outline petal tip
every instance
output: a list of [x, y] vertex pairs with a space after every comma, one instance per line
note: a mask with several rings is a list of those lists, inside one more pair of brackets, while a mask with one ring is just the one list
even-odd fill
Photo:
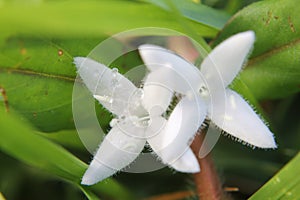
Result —
[[79, 69], [79, 68], [82, 64], [87, 58], [83, 57], [74, 57], [73, 59], [73, 63], [74, 63], [77, 69]]
[[271, 135], [269, 135], [268, 138], [260, 138], [262, 139], [258, 142], [253, 142], [249, 144], [252, 145], [255, 147], [266, 149], [276, 149], [277, 147], [277, 145], [273, 136]]
[[188, 166], [181, 166], [174, 163], [170, 166], [173, 168], [177, 171], [185, 173], [196, 173], [200, 172], [200, 168], [199, 165], [190, 166], [186, 167]]
[[244, 39], [250, 41], [248, 42], [252, 44], [253, 42], [254, 44], [255, 38], [255, 32], [251, 30], [244, 32], [240, 33], [240, 34], [243, 38]]
[[171, 167], [178, 171], [186, 173], [196, 173], [200, 172], [200, 167], [196, 157], [195, 156], [191, 149], [188, 149], [184, 154], [175, 161], [169, 165], [171, 166]]
[[253, 145], [258, 147], [260, 148], [269, 149], [276, 149], [277, 147], [276, 140], [275, 142], [274, 134], [269, 130], [267, 126], [265, 126], [266, 130], [264, 133], [262, 130], [263, 135], [261, 135], [259, 142], [257, 142]]
[[86, 174], [82, 177], [81, 184], [84, 185], [92, 185], [97, 183], [98, 182], [100, 181], [94, 178], [92, 177], [94, 176], [89, 176]]
[[266, 143], [263, 147], [263, 148], [270, 149], [276, 149], [278, 147], [275, 141], [274, 137], [273, 137], [267, 142], [269, 143]]

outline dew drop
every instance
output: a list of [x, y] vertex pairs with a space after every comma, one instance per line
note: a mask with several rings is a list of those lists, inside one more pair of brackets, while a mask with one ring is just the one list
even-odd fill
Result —
[[119, 122], [118, 119], [115, 118], [113, 119], [109, 122], [110, 127], [113, 127]]
[[106, 101], [111, 104], [113, 103], [113, 98], [112, 98], [108, 96], [106, 96]]
[[117, 87], [118, 83], [117, 77], [118, 73], [118, 69], [117, 68], [113, 68], [112, 71], [112, 80], [111, 81], [112, 87]]
[[112, 74], [113, 78], [116, 78], [118, 73], [118, 69], [117, 68], [113, 68], [112, 70]]
[[143, 89], [139, 88], [140, 89], [136, 90], [136, 94], [135, 94], [138, 99], [142, 99], [144, 97], [144, 93]]

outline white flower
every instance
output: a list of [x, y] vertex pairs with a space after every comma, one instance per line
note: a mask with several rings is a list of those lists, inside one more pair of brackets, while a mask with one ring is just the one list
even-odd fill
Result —
[[[254, 32], [248, 31], [233, 36], [226, 40], [215, 48], [204, 60], [199, 71], [196, 67], [174, 53], [163, 48], [153, 45], [143, 45], [139, 47], [139, 51], [144, 62], [151, 72], [146, 79], [148, 83], [155, 82], [159, 82], [170, 89], [163, 90], [151, 85], [151, 88], [144, 87], [145, 93], [147, 101], [145, 107], [163, 101], [150, 95], [155, 91], [159, 91], [164, 97], [168, 93], [177, 92], [183, 95], [182, 102], [174, 109], [175, 114], [179, 105], [183, 111], [188, 110], [186, 117], [191, 120], [198, 115], [199, 109], [190, 109], [190, 103], [185, 100], [191, 98], [191, 93], [197, 93], [200, 97], [197, 101], [201, 109], [200, 117], [202, 121], [206, 115], [216, 126], [235, 137], [251, 145], [263, 148], [276, 148], [276, 144], [274, 140], [273, 135], [268, 128], [247, 102], [238, 94], [227, 87], [233, 80], [239, 72], [253, 45], [255, 38]], [[185, 142], [192, 138], [197, 129], [185, 130], [191, 125], [188, 119], [181, 126], [183, 130], [179, 135], [186, 135]], [[171, 134], [171, 130], [163, 134], [167, 135]], [[182, 82], [182, 78], [186, 80], [186, 84]], [[189, 159], [181, 158], [184, 161]], [[194, 95], [194, 98], [199, 96]]]
[[[197, 172], [200, 170], [196, 159], [191, 150], [179, 152], [175, 150], [176, 145], [165, 144], [163, 147], [161, 141], [169, 140], [180, 128], [180, 124], [188, 122], [180, 116], [187, 115], [188, 109], [195, 109], [192, 102], [182, 102], [185, 106], [178, 106], [170, 116], [168, 121], [160, 115], [167, 109], [171, 100], [171, 95], [156, 98], [165, 101], [167, 98], [167, 103], [160, 102], [158, 107], [147, 104], [147, 109], [144, 108], [145, 102], [145, 96], [149, 96], [149, 89], [145, 95], [143, 89], [137, 87], [125, 77], [118, 73], [117, 69], [111, 69], [89, 58], [77, 57], [73, 59], [79, 74], [87, 88], [91, 91], [94, 97], [108, 110], [117, 117], [110, 122], [111, 129], [100, 145], [93, 159], [83, 177], [81, 183], [87, 185], [92, 185], [114, 174], [128, 165], [137, 158], [147, 141], [156, 154], [160, 157], [161, 161], [179, 171], [192, 172]], [[196, 123], [192, 129], [186, 127], [180, 132], [190, 132], [195, 130], [199, 127], [203, 120], [199, 121], [200, 118], [190, 119]], [[169, 133], [171, 128], [175, 132], [167, 136], [161, 133]], [[155, 96], [159, 90], [153, 91], [150, 95]], [[151, 86], [145, 81], [146, 87], [151, 89]], [[182, 146], [187, 143], [182, 143], [177, 146]]]
[[[275, 148], [276, 146], [273, 135], [267, 127], [244, 99], [235, 92], [227, 87], [239, 72], [254, 42], [255, 37], [251, 30], [234, 36], [228, 39], [214, 49], [203, 62], [200, 70], [196, 67], [172, 52], [160, 47], [152, 45], [143, 45], [138, 48], [143, 60], [150, 72], [146, 78], [143, 89], [135, 87], [133, 83], [123, 76], [115, 69], [111, 69], [99, 63], [88, 58], [78, 57], [74, 59], [79, 74], [87, 87], [104, 107], [117, 117], [110, 122], [112, 128], [100, 145], [88, 169], [82, 179], [82, 184], [91, 185], [108, 177], [127, 166], [137, 158], [147, 142], [163, 163], [167, 164], [178, 171], [193, 173], [200, 171], [200, 167], [195, 156], [189, 146], [194, 136], [207, 116], [214, 124], [231, 135], [252, 145], [263, 148]], [[167, 110], [175, 97], [179, 101], [171, 113]]]

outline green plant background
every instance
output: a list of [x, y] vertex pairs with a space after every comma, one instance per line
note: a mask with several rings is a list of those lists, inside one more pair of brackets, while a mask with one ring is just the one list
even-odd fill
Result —
[[[222, 136], [213, 151], [213, 156], [224, 186], [240, 188], [238, 192], [231, 192], [234, 199], [244, 199], [251, 196], [251, 199], [295, 199], [300, 196], [300, 179], [299, 175], [300, 159], [299, 153], [300, 131], [299, 115], [300, 65], [300, 6], [293, 0], [269, 0], [261, 1], [237, 0], [193, 0], [171, 0], [167, 1], [149, 0], [128, 1], [124, 0], [78, 1], [35, 1], [0, 1], [0, 85], [7, 94], [0, 93], [0, 192], [5, 199], [126, 199], [141, 199], [160, 194], [193, 189], [192, 177], [187, 174], [175, 173], [167, 168], [154, 172], [142, 174], [121, 173], [98, 184], [91, 187], [84, 187], [79, 184], [82, 175], [87, 167], [91, 157], [79, 140], [72, 117], [72, 92], [76, 71], [72, 61], [74, 56], [85, 56], [99, 43], [113, 34], [133, 28], [148, 27], [158, 27], [174, 29], [191, 36], [208, 50], [235, 33], [248, 30], [254, 30], [257, 37], [254, 49], [240, 76], [235, 80], [231, 87], [243, 95], [269, 122], [279, 147], [275, 150], [251, 149]], [[113, 65], [119, 65], [123, 73], [139, 62], [137, 52], [124, 59], [119, 60]], [[109, 115], [102, 113], [108, 117], [101, 120], [101, 126], [107, 126]], [[6, 112], [6, 97], [10, 112]], [[210, 48], [205, 42], [211, 43]], [[99, 113], [104, 111], [99, 107]]]

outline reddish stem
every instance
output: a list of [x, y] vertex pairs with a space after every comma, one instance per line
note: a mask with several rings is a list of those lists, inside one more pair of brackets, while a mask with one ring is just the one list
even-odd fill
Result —
[[[212, 159], [210, 153], [206, 156], [207, 157], [201, 158], [197, 157], [201, 170], [199, 173], [195, 173], [194, 175], [194, 179], [196, 186], [197, 196], [198, 194], [199, 199], [204, 200], [216, 200], [223, 199], [226, 197], [223, 193], [222, 187]], [[191, 146], [192, 149], [195, 155], [198, 155], [199, 151], [205, 135], [204, 133], [199, 134], [201, 135], [197, 134]]]

